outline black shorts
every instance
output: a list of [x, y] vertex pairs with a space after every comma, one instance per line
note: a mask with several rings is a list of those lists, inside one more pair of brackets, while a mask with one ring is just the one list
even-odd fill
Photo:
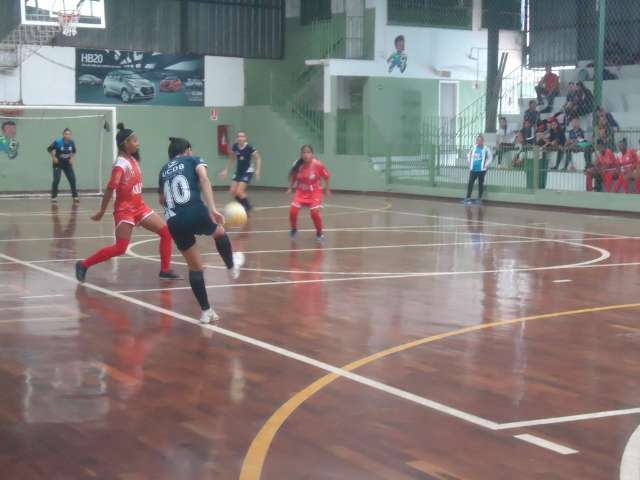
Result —
[[181, 252], [190, 249], [196, 242], [195, 235], [204, 235], [209, 236], [213, 235], [216, 230], [218, 225], [212, 221], [207, 211], [205, 209], [187, 213], [179, 213], [174, 217], [170, 218], [167, 222], [169, 230], [177, 247]]
[[232, 180], [235, 182], [239, 182], [249, 184], [253, 178], [254, 174], [253, 172], [236, 172], [236, 174], [234, 175]]

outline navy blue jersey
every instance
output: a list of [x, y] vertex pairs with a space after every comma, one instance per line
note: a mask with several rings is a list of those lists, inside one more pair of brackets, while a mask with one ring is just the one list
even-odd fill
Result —
[[165, 198], [165, 215], [167, 219], [179, 216], [187, 217], [191, 215], [200, 214], [203, 210], [206, 211], [206, 207], [201, 197], [201, 188], [197, 172], [197, 167], [206, 168], [207, 164], [202, 158], [191, 156], [178, 156], [165, 164], [161, 170], [159, 176], [159, 191], [163, 193]]
[[252, 173], [255, 171], [255, 167], [253, 165], [252, 160], [253, 154], [257, 151], [254, 147], [247, 143], [242, 149], [238, 143], [234, 143], [232, 147], [232, 152], [235, 154], [237, 163], [236, 168], [236, 178], [244, 175], [247, 173]]
[[54, 152], [57, 159], [62, 162], [68, 162], [71, 158], [77, 151], [75, 143], [72, 139], [67, 144], [63, 138], [59, 138], [51, 143], [47, 149], [47, 151], [51, 153]]

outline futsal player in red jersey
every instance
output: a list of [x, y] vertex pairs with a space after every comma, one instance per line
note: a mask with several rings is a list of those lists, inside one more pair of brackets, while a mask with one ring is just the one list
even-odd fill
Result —
[[114, 214], [116, 243], [103, 248], [84, 260], [76, 262], [76, 278], [81, 282], [85, 281], [87, 270], [92, 266], [112, 258], [126, 253], [135, 226], [139, 225], [152, 232], [157, 233], [160, 237], [160, 246], [161, 268], [159, 276], [164, 279], [174, 279], [179, 278], [171, 269], [172, 237], [164, 220], [145, 203], [142, 195], [143, 185], [142, 173], [140, 168], [139, 139], [133, 130], [125, 128], [121, 122], [118, 126], [119, 131], [117, 135], [118, 157], [113, 167], [111, 177], [101, 203], [100, 210], [90, 218], [95, 221], [100, 221], [104, 215], [115, 191], [116, 199], [114, 205]]
[[[629, 193], [629, 180], [633, 180], [636, 178], [637, 174], [639, 160], [637, 152], [633, 149], [629, 149], [627, 143], [627, 139], [623, 138], [618, 144], [619, 152], [617, 156], [617, 159], [620, 170], [618, 175], [618, 179], [614, 188], [615, 193], [619, 192], [620, 188], [622, 187], [625, 193]], [[636, 179], [636, 193], [639, 193], [637, 187], [639, 182]]]
[[308, 207], [316, 230], [316, 237], [319, 242], [323, 239], [323, 229], [320, 211], [324, 194], [322, 184], [324, 179], [324, 189], [327, 195], [331, 193], [329, 184], [330, 174], [322, 162], [316, 159], [311, 145], [304, 145], [301, 149], [301, 157], [296, 161], [289, 174], [290, 186], [288, 190], [289, 195], [295, 189], [294, 199], [291, 204], [290, 213], [291, 238], [295, 237], [297, 230], [297, 221], [299, 212], [302, 207]]
[[586, 187], [587, 191], [593, 191], [593, 183], [594, 177], [599, 185], [604, 184], [604, 189], [606, 192], [610, 192], [612, 187], [615, 172], [618, 170], [617, 161], [613, 152], [607, 148], [604, 142], [600, 139], [597, 143], [597, 159], [595, 163], [585, 170], [586, 178]]

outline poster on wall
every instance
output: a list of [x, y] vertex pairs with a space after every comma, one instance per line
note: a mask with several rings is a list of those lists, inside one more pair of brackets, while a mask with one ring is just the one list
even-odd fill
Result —
[[408, 59], [407, 55], [405, 51], [405, 37], [402, 35], [398, 35], [394, 41], [394, 50], [391, 54], [387, 59], [388, 69], [388, 73], [393, 73], [394, 69], [398, 68], [397, 69], [400, 73], [404, 73], [407, 67]]
[[19, 143], [17, 139], [17, 124], [14, 118], [5, 114], [0, 110], [0, 155], [8, 157], [11, 160], [18, 158], [19, 148]]
[[204, 106], [204, 57], [197, 55], [175, 55], [152, 52], [144, 52], [112, 50], [76, 49], [76, 99], [77, 103], [188, 106]]

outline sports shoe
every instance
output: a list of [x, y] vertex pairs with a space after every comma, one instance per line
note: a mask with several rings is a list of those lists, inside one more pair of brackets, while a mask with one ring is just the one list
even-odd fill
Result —
[[470, 198], [466, 198], [463, 200], [463, 204], [465, 205], [469, 205], [471, 204], [471, 200]]
[[289, 237], [291, 238], [295, 238], [297, 234], [297, 229], [291, 229], [289, 233]]
[[324, 236], [322, 233], [316, 235], [316, 241], [320, 242], [324, 240], [325, 237]]
[[220, 318], [217, 313], [212, 309], [214, 308], [209, 308], [209, 309], [202, 312], [200, 319], [200, 323], [204, 324], [208, 324], [212, 322], [216, 322], [220, 320]]
[[81, 283], [85, 282], [86, 274], [88, 269], [81, 261], [77, 261], [75, 265], [75, 271], [76, 279]]
[[165, 272], [161, 271], [159, 274], [159, 278], [164, 279], [172, 280], [181, 279], [181, 277], [172, 270], [170, 270]]
[[57, 204], [58, 201], [57, 198], [51, 198], [51, 203], [53, 204]]
[[245, 255], [241, 252], [234, 252], [233, 255], [234, 265], [229, 271], [230, 276], [232, 280], [236, 280], [239, 278], [240, 272], [241, 267], [245, 264]]
[[80, 202], [80, 201], [79, 197], [75, 197], [74, 196], [73, 201], [75, 204], [79, 204]]

